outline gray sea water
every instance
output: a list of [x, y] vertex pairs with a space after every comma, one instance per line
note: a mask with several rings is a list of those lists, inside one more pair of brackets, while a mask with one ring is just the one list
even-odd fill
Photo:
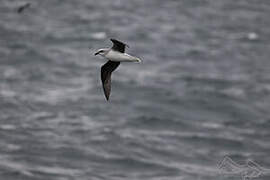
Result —
[[[248, 160], [253, 160], [265, 168], [270, 168], [270, 4], [270, 0], [88, 0], [0, 0], [0, 179], [7, 180], [220, 180], [242, 179], [240, 175], [226, 176], [219, 172], [218, 165], [225, 155], [242, 165]], [[105, 101], [100, 80], [100, 67], [107, 61], [93, 55], [98, 48], [111, 46], [110, 38], [115, 38], [127, 43], [130, 47], [126, 51], [143, 59], [143, 63], [122, 63], [112, 76], [112, 90], [110, 102]], [[32, 6], [18, 15], [17, 8], [28, 1]], [[270, 175], [265, 173], [255, 179], [268, 180]]]

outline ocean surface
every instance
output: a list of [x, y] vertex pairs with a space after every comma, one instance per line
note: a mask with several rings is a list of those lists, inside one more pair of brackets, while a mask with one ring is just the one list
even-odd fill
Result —
[[[250, 159], [264, 168], [270, 168], [270, 0], [97, 0], [0, 0], [0, 179], [7, 180], [241, 180], [241, 173], [237, 172], [227, 177], [218, 166], [226, 155], [241, 166]], [[142, 58], [142, 63], [122, 63], [112, 76], [112, 90], [109, 103], [105, 100], [100, 79], [100, 67], [107, 61], [93, 54], [99, 48], [111, 46], [110, 38], [118, 39], [128, 44], [127, 53]], [[31, 2], [31, 6], [19, 14], [16, 9], [27, 2]], [[265, 171], [255, 180], [269, 180], [270, 174]]]

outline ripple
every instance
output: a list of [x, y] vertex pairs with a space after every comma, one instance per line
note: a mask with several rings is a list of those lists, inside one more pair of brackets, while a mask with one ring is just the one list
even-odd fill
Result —
[[9, 124], [2, 124], [4, 125], [0, 125], [0, 128], [4, 130], [15, 130], [16, 128], [16, 126]]
[[94, 39], [98, 40], [105, 39], [107, 36], [105, 32], [98, 32], [94, 33], [91, 33], [91, 37]]

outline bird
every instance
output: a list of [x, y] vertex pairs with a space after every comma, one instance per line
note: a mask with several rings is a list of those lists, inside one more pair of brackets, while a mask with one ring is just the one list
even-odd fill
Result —
[[101, 78], [104, 94], [106, 98], [107, 101], [109, 101], [110, 94], [111, 90], [111, 75], [114, 70], [120, 65], [120, 62], [141, 62], [141, 59], [137, 57], [129, 55], [130, 54], [125, 53], [125, 48], [130, 46], [118, 40], [114, 39], [110, 39], [114, 45], [110, 48], [105, 48], [99, 49], [93, 54], [96, 55], [94, 56], [99, 55], [107, 59], [108, 60], [101, 68]]
[[21, 6], [17, 9], [17, 13], [22, 13], [25, 9], [30, 7], [31, 3], [27, 3]]

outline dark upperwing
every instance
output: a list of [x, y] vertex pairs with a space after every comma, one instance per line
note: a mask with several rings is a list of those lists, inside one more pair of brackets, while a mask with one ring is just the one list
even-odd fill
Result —
[[111, 39], [112, 43], [113, 41], [113, 45], [112, 49], [116, 51], [118, 51], [122, 53], [126, 52], [125, 51], [125, 47], [127, 46], [128, 48], [128, 45], [122, 42], [115, 39]]

